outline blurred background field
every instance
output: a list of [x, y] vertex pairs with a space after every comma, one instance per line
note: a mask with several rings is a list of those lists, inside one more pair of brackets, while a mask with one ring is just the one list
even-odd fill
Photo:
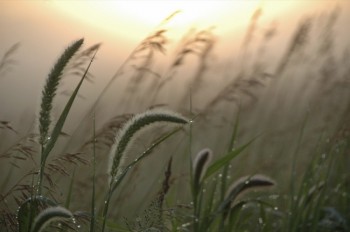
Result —
[[[70, 41], [82, 37], [87, 41], [84, 50], [98, 42], [102, 44], [88, 76], [70, 113], [50, 161], [52, 165], [47, 171], [47, 194], [64, 203], [71, 179], [74, 183], [70, 206], [72, 210], [88, 210], [91, 186], [91, 147], [93, 119], [95, 114], [97, 142], [97, 189], [105, 189], [108, 182], [107, 172], [110, 148], [117, 130], [130, 116], [152, 108], [167, 108], [193, 119], [191, 134], [185, 129], [160, 146], [153, 154], [130, 172], [120, 191], [112, 199], [111, 217], [120, 218], [124, 217], [133, 218], [145, 209], [160, 189], [166, 167], [171, 156], [173, 160], [172, 173], [168, 204], [173, 205], [190, 204], [189, 173], [189, 158], [204, 148], [211, 148], [215, 160], [227, 151], [235, 122], [239, 119], [236, 146], [242, 145], [259, 136], [231, 165], [229, 178], [235, 179], [243, 175], [264, 174], [275, 180], [277, 185], [266, 192], [265, 198], [276, 196], [274, 203], [283, 209], [286, 205], [283, 199], [291, 193], [291, 186], [300, 184], [304, 174], [320, 157], [320, 176], [325, 174], [328, 165], [332, 165], [332, 170], [327, 175], [329, 195], [328, 203], [349, 220], [349, 171], [350, 162], [348, 142], [350, 130], [350, 58], [348, 24], [350, 20], [350, 4], [346, 1], [287, 1], [283, 4], [276, 1], [253, 1], [221, 8], [209, 1], [204, 4], [190, 0], [193, 5], [180, 12], [177, 8], [164, 10], [154, 21], [142, 24], [125, 16], [109, 18], [112, 14], [106, 11], [103, 19], [103, 4], [97, 4], [96, 8], [82, 8], [86, 15], [74, 14], [82, 6], [75, 2], [69, 7], [56, 1], [30, 2], [15, 2], [5, 1], [0, 3], [0, 52], [3, 56], [0, 65], [0, 174], [2, 213], [15, 208], [16, 202], [29, 194], [32, 175], [25, 175], [38, 169], [39, 149], [37, 142], [39, 102], [44, 81], [57, 56]], [[58, 117], [75, 86], [91, 54], [86, 53], [76, 59], [76, 63], [66, 69], [53, 110], [54, 121]], [[167, 127], [159, 126], [138, 135], [128, 153], [127, 160], [134, 160]], [[190, 8], [207, 9], [195, 19], [180, 20], [191, 15]], [[96, 194], [102, 206], [104, 190]], [[138, 9], [137, 1], [133, 1], [133, 9]], [[33, 14], [28, 13], [26, 9], [33, 9]], [[94, 19], [100, 17], [99, 25]]]

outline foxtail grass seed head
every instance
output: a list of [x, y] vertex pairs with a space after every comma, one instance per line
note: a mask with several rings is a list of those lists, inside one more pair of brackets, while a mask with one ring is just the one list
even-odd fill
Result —
[[237, 196], [245, 191], [250, 189], [254, 189], [262, 187], [266, 187], [275, 185], [274, 181], [268, 177], [263, 175], [258, 174], [253, 176], [248, 176], [242, 177], [236, 181], [230, 186], [226, 192], [226, 194], [225, 201], [228, 205], [224, 206], [226, 207], [231, 204], [236, 198]]
[[184, 117], [179, 114], [169, 111], [165, 110], [153, 109], [154, 110], [149, 110], [143, 113], [136, 115], [127, 122], [121, 129], [117, 134], [115, 142], [111, 150], [110, 155], [111, 159], [110, 164], [110, 176], [113, 180], [116, 177], [125, 157], [125, 151], [131, 139], [132, 139], [136, 132], [145, 127], [158, 122], [164, 122], [182, 124], [190, 122]]
[[51, 113], [53, 100], [56, 94], [59, 83], [62, 77], [63, 72], [68, 63], [74, 55], [79, 49], [82, 46], [84, 39], [81, 39], [76, 41], [65, 50], [52, 69], [47, 78], [46, 83], [42, 92], [42, 99], [39, 120], [40, 142], [42, 145], [46, 143], [48, 138], [48, 133], [51, 122]]
[[73, 218], [73, 214], [68, 210], [60, 206], [56, 206], [58, 207], [50, 207], [46, 209], [39, 213], [39, 215], [35, 218], [33, 226], [31, 232], [40, 232], [44, 230], [51, 222], [61, 220]]
[[193, 172], [194, 170], [193, 179], [195, 187], [197, 187], [199, 186], [201, 181], [207, 170], [208, 166], [212, 159], [212, 152], [210, 149], [206, 148], [205, 148], [198, 153], [194, 161], [193, 166]]

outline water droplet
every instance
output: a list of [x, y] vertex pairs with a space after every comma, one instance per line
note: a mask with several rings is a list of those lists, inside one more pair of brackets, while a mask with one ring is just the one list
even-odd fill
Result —
[[77, 228], [81, 228], [81, 225], [77, 225]]
[[184, 223], [186, 224], [182, 224], [181, 227], [185, 228], [191, 225], [191, 223]]
[[249, 182], [248, 180], [246, 181], [245, 182], [246, 185], [250, 183]]
[[276, 211], [278, 210], [278, 207], [276, 207], [272, 208]]
[[324, 152], [322, 155], [322, 159], [325, 159], [326, 158], [326, 154]]
[[203, 189], [202, 192], [205, 193], [206, 191], [206, 189]]
[[259, 217], [259, 219], [258, 220], [260, 224], [263, 224], [263, 219]]
[[218, 177], [221, 178], [222, 178], [222, 174], [219, 174]]
[[275, 200], [279, 198], [279, 195], [275, 194], [271, 195], [268, 197], [273, 200]]

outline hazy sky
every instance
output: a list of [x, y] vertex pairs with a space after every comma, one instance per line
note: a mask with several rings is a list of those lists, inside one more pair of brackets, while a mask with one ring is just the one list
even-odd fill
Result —
[[107, 81], [111, 77], [133, 48], [159, 24], [163, 18], [177, 10], [183, 10], [169, 22], [171, 41], [175, 44], [189, 28], [196, 27], [201, 29], [216, 26], [214, 32], [218, 37], [216, 56], [222, 58], [233, 56], [234, 51], [241, 45], [241, 41], [253, 11], [259, 6], [263, 6], [263, 16], [260, 22], [261, 30], [266, 30], [272, 25], [277, 26], [278, 38], [278, 46], [273, 52], [277, 53], [285, 46], [298, 23], [306, 15], [318, 14], [324, 10], [329, 10], [338, 4], [342, 9], [343, 16], [340, 20], [340, 32], [343, 27], [347, 32], [349, 19], [349, 1], [302, 1], [279, 1], [275, 0], [257, 1], [250, 0], [212, 1], [169, 1], [67, 1], [52, 0], [40, 1], [0, 0], [0, 57], [15, 43], [19, 42], [20, 46], [14, 55], [16, 63], [12, 70], [0, 79], [0, 103], [2, 111], [0, 119], [4, 120], [26, 109], [38, 105], [41, 89], [47, 75], [57, 58], [66, 46], [76, 39], [84, 37], [87, 45], [91, 45], [99, 42], [103, 43], [91, 70], [97, 76], [95, 85], [86, 85], [85, 88], [97, 95]]

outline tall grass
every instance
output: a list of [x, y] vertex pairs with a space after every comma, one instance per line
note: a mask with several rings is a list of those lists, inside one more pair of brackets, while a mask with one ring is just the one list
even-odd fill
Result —
[[[1, 183], [0, 202], [0, 231], [7, 231], [195, 231], [349, 231], [349, 174], [347, 170], [349, 162], [349, 83], [348, 54], [342, 57], [335, 55], [334, 28], [339, 11], [335, 10], [320, 19], [309, 17], [301, 21], [290, 38], [288, 46], [272, 69], [264, 61], [263, 52], [273, 40], [274, 28], [261, 35], [261, 43], [254, 59], [249, 55], [257, 41], [255, 37], [263, 11], [260, 7], [254, 12], [243, 40], [238, 62], [223, 73], [215, 72], [215, 79], [224, 74], [223, 82], [207, 95], [213, 71], [210, 61], [218, 41], [213, 28], [191, 31], [185, 35], [170, 61], [168, 70], [162, 73], [156, 69], [158, 55], [167, 56], [169, 43], [167, 23], [170, 17], [163, 22], [140, 43], [112, 77], [110, 82], [81, 119], [80, 125], [66, 133], [63, 129], [70, 119], [69, 114], [85, 81], [93, 77], [89, 71], [100, 45], [96, 44], [82, 51], [83, 39], [73, 42], [60, 56], [49, 74], [43, 89], [37, 127], [25, 134], [8, 120], [0, 119], [0, 135], [3, 139], [10, 133], [18, 137], [14, 143], [1, 146], [0, 157], [8, 167]], [[61, 79], [77, 74], [80, 79], [58, 117], [53, 116]], [[182, 93], [177, 92], [168, 99], [174, 84], [185, 81], [178, 78], [186, 66], [190, 56], [198, 61]], [[14, 45], [4, 56], [0, 64], [0, 82], [7, 71], [18, 45]], [[113, 93], [113, 100], [109, 99], [113, 84], [123, 84], [124, 94]], [[321, 42], [315, 40], [319, 34], [325, 37]], [[299, 75], [308, 79], [296, 80]], [[107, 107], [102, 103], [110, 101]]]

